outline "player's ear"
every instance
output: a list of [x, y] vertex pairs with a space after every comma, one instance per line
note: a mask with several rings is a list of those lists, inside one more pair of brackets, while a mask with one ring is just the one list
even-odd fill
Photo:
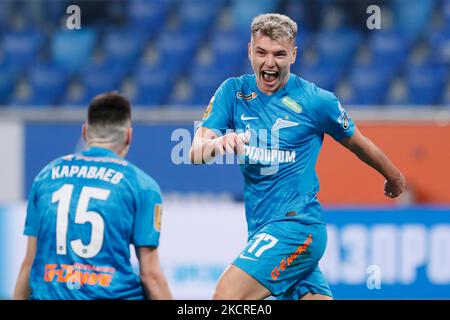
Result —
[[130, 127], [129, 129], [128, 127], [127, 134], [125, 143], [128, 147], [131, 143], [132, 139], [132, 128]]
[[85, 142], [87, 142], [87, 124], [85, 123], [83, 123], [82, 128], [82, 136]]
[[291, 64], [294, 64], [296, 60], [297, 52], [297, 46], [294, 46], [292, 54], [292, 59]]

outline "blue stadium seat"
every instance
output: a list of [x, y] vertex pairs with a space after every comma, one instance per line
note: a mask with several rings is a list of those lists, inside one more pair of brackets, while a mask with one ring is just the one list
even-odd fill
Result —
[[147, 44], [147, 34], [142, 32], [141, 29], [131, 29], [120, 29], [110, 30], [106, 35], [104, 41], [104, 47], [106, 58], [109, 62], [120, 64], [127, 68], [133, 66], [138, 60], [141, 55], [143, 50]]
[[129, 21], [130, 25], [150, 32], [153, 30], [160, 30], [164, 24], [168, 13], [168, 1], [162, 0], [154, 0], [150, 1], [146, 0], [130, 0], [128, 9]]
[[79, 77], [79, 81], [82, 87], [81, 94], [75, 97], [66, 96], [63, 103], [64, 105], [85, 106], [91, 101], [94, 96], [109, 91], [119, 91], [126, 72], [123, 66], [106, 62], [95, 62], [91, 63], [85, 67]]
[[180, 2], [177, 7], [177, 11], [178, 17], [181, 23], [185, 28], [194, 29], [198, 29], [203, 31], [207, 31], [210, 27], [211, 28], [220, 9], [223, 4], [224, 0], [211, 0], [207, 1], [201, 0], [188, 0]]
[[349, 80], [353, 93], [351, 101], [352, 104], [365, 105], [373, 105], [382, 104], [392, 79], [392, 72], [387, 68], [381, 65], [369, 64], [364, 65], [355, 65], [350, 73]]
[[184, 72], [187, 66], [193, 59], [196, 53], [200, 39], [200, 34], [194, 30], [186, 29], [179, 29], [175, 30], [167, 30], [158, 37], [156, 45], [159, 55], [160, 61], [168, 68], [165, 72], [172, 72], [177, 73]]
[[409, 96], [408, 100], [411, 105], [434, 105], [439, 104], [442, 98], [448, 75], [448, 69], [443, 65], [432, 63], [431, 64], [413, 65], [409, 66], [406, 75], [406, 80]]
[[249, 31], [252, 20], [256, 15], [264, 13], [274, 12], [278, 11], [278, 9], [280, 2], [279, 0], [260, 0], [256, 1], [240, 0], [232, 0], [232, 13], [235, 25], [239, 29]]
[[436, 2], [436, 0], [429, 0], [425, 1], [421, 0], [410, 0], [406, 1], [402, 0], [392, 0], [393, 16], [395, 20], [395, 25], [409, 41], [414, 41], [426, 30], [425, 28], [431, 19]]
[[394, 30], [381, 30], [372, 34], [372, 36], [370, 37], [368, 45], [370, 50], [375, 64], [382, 64], [390, 66], [393, 70], [397, 70], [402, 64], [409, 51], [410, 45], [405, 39], [403, 35], [399, 32]]
[[10, 65], [6, 64], [0, 64], [0, 105], [5, 105], [9, 99], [9, 98], [14, 90], [15, 86], [16, 83], [19, 77], [19, 75], [17, 71], [13, 69]]
[[450, 64], [450, 23], [448, 27], [443, 29], [432, 32], [429, 38], [429, 44], [431, 48], [434, 58], [442, 63]]
[[22, 70], [36, 61], [39, 56], [41, 48], [43, 44], [43, 36], [36, 30], [25, 29], [25, 30], [6, 32], [4, 35], [3, 42], [4, 62], [19, 70]]
[[60, 66], [70, 72], [74, 72], [80, 70], [86, 63], [89, 59], [96, 43], [96, 39], [97, 33], [93, 30], [86, 27], [78, 30], [59, 31], [53, 34], [51, 49], [53, 61]]
[[442, 9], [442, 11], [445, 23], [447, 27], [450, 27], [450, 0], [443, 0]]
[[355, 30], [342, 28], [337, 30], [327, 31], [318, 34], [316, 41], [316, 46], [319, 58], [323, 63], [335, 65], [337, 67], [345, 68], [352, 60], [358, 49], [361, 39], [360, 33]]
[[214, 64], [208, 65], [194, 65], [189, 74], [189, 82], [191, 83], [194, 94], [190, 102], [195, 105], [204, 105], [208, 104], [208, 103], [215, 92], [221, 84], [224, 81], [231, 76], [238, 76], [235, 74], [230, 74], [230, 71], [225, 69], [220, 68], [220, 65]]
[[155, 66], [139, 65], [134, 73], [134, 77], [136, 89], [136, 95], [132, 100], [134, 105], [154, 106], [161, 105], [166, 103], [170, 95], [175, 82], [175, 76], [173, 73], [165, 72], [165, 70], [157, 65]]
[[250, 40], [250, 36], [249, 33], [245, 33], [245, 34], [234, 29], [227, 30], [219, 31], [215, 32], [211, 40], [210, 45], [212, 55], [215, 61], [218, 61], [218, 63], [226, 63], [230, 69], [237, 69], [241, 68], [247, 58], [247, 44]]
[[340, 79], [341, 75], [341, 68], [338, 68], [334, 65], [328, 65], [324, 63], [318, 63], [320, 62], [310, 65], [305, 65], [301, 64], [294, 66], [294, 73], [298, 75], [302, 78], [306, 80], [315, 84], [321, 88], [334, 92]]
[[68, 76], [66, 72], [55, 65], [43, 63], [30, 68], [28, 80], [31, 90], [30, 95], [23, 98], [16, 97], [9, 103], [18, 106], [22, 105], [33, 106], [54, 106], [60, 103], [63, 96], [66, 90], [68, 82]]
[[69, 78], [67, 73], [60, 68], [53, 65], [44, 65], [46, 64], [36, 66], [31, 69], [29, 81], [33, 91], [32, 104], [39, 104], [43, 105], [46, 104], [51, 105], [58, 104], [66, 90]]

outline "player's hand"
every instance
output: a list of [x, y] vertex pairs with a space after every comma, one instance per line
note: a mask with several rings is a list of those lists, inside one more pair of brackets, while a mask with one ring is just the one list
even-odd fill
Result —
[[218, 138], [217, 137], [216, 149], [218, 153], [222, 155], [226, 153], [234, 153], [238, 155], [243, 154], [244, 154], [245, 150], [244, 147], [245, 143], [249, 143], [246, 140], [246, 136], [241, 134], [239, 135], [233, 132]]
[[390, 179], [386, 179], [385, 181], [384, 188], [384, 193], [387, 197], [394, 198], [398, 196], [405, 191], [406, 183], [405, 177], [400, 173], [398, 177]]

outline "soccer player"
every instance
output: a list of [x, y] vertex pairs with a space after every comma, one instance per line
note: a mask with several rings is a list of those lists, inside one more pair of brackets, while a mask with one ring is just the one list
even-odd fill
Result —
[[[26, 255], [20, 270], [13, 299], [172, 299], [169, 287], [161, 269], [158, 255], [162, 202], [160, 188], [154, 180], [138, 168], [123, 158], [127, 153], [132, 139], [131, 108], [128, 100], [113, 92], [96, 96], [89, 106], [87, 122], [83, 125], [82, 134], [88, 146], [88, 150], [58, 158], [45, 167], [35, 179], [29, 196], [24, 234], [28, 236]], [[140, 278], [133, 270], [130, 260], [130, 244], [134, 244], [139, 263]]]
[[254, 74], [228, 79], [218, 88], [203, 116], [203, 120], [196, 133], [190, 151], [190, 160], [196, 164], [212, 161], [217, 154], [236, 153], [241, 162], [240, 167], [245, 181], [244, 194], [246, 217], [248, 228], [248, 242], [246, 246], [222, 275], [216, 287], [214, 299], [262, 299], [272, 295], [280, 299], [332, 299], [330, 288], [317, 264], [324, 253], [327, 239], [326, 228], [318, 199], [319, 185], [315, 170], [315, 164], [322, 144], [324, 133], [328, 134], [385, 177], [384, 194], [392, 198], [397, 197], [405, 189], [405, 180], [401, 172], [396, 168], [382, 151], [360, 132], [333, 93], [326, 91], [290, 72], [290, 66], [295, 62], [297, 51], [295, 43], [298, 25], [287, 16], [278, 14], [266, 14], [255, 17], [251, 26], [251, 41], [247, 47]]

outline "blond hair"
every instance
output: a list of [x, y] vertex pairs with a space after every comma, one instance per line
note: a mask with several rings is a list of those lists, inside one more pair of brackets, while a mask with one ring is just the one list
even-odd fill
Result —
[[285, 39], [292, 40], [296, 38], [297, 32], [297, 24], [291, 19], [285, 15], [274, 13], [268, 13], [259, 15], [254, 18], [251, 25], [251, 30], [252, 36], [258, 34], [262, 34], [268, 36], [274, 40]]

